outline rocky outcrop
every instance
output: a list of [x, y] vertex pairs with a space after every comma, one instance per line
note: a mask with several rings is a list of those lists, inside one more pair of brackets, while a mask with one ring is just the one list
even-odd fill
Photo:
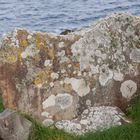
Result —
[[31, 135], [32, 129], [32, 123], [18, 114], [14, 111], [9, 109], [6, 109], [4, 112], [0, 113], [0, 136], [2, 140], [28, 140], [30, 133]]
[[2, 38], [0, 46], [0, 86], [2, 91], [2, 95], [5, 107], [7, 107], [30, 113], [37, 119], [43, 122], [47, 126], [64, 120], [70, 122], [72, 122], [81, 115], [85, 109], [103, 106], [116, 106], [123, 110], [126, 108], [129, 102], [136, 94], [136, 93], [140, 88], [140, 18], [127, 14], [115, 14], [111, 16], [101, 20], [89, 28], [78, 31], [72, 32], [66, 35], [54, 35], [49, 33], [33, 32], [22, 29], [18, 29]]

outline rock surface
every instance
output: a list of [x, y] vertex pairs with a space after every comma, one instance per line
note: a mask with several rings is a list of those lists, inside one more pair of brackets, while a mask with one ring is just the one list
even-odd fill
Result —
[[89, 28], [78, 31], [71, 32], [66, 35], [56, 35], [48, 33], [33, 32], [22, 29], [18, 29], [13, 32], [8, 34], [2, 38], [0, 45], [0, 86], [2, 91], [2, 95], [5, 107], [11, 108], [30, 113], [37, 119], [47, 126], [63, 120], [71, 120], [72, 123], [74, 118], [78, 118], [84, 110], [91, 107], [108, 106], [116, 106], [123, 110], [126, 108], [129, 102], [136, 94], [136, 93], [140, 88], [140, 18], [138, 17], [127, 14], [115, 14], [111, 16], [101, 20]]
[[98, 107], [91, 107], [87, 109], [84, 110], [82, 114], [75, 119], [71, 120], [63, 120], [56, 123], [56, 127], [60, 129], [66, 130], [68, 132], [79, 134], [84, 134], [82, 133], [93, 131], [106, 129], [114, 126], [121, 125], [125, 123], [127, 123], [130, 121], [127, 121], [124, 114], [120, 109], [116, 107], [105, 106], [102, 106]]
[[28, 140], [30, 134], [32, 129], [32, 123], [18, 114], [14, 111], [9, 109], [6, 109], [4, 112], [0, 113], [0, 137], [4, 140]]

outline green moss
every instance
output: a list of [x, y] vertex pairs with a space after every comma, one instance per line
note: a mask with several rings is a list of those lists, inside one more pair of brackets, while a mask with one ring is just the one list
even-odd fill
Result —
[[83, 136], [77, 136], [71, 135], [63, 131], [56, 129], [51, 128], [47, 128], [43, 126], [39, 123], [35, 121], [28, 116], [26, 116], [26, 118], [33, 122], [33, 133], [29, 140], [139, 140], [140, 138], [140, 97], [137, 97], [136, 99], [132, 101], [132, 104], [128, 109], [126, 113], [129, 118], [132, 119], [133, 122], [134, 123], [121, 126], [114, 127], [107, 130], [105, 130], [101, 132], [99, 131], [95, 133], [88, 133]]
[[0, 111], [1, 113], [4, 109], [3, 102], [2, 101], [2, 97], [0, 95]]

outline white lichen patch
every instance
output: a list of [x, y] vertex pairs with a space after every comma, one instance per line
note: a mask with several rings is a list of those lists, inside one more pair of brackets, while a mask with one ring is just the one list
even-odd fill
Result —
[[121, 91], [123, 97], [124, 97], [129, 100], [130, 98], [131, 100], [131, 98], [134, 94], [135, 92], [136, 94], [137, 89], [137, 85], [134, 81], [130, 80], [128, 80], [124, 82], [121, 84], [120, 92]]
[[69, 63], [68, 68], [71, 68], [73, 66], [70, 64]]
[[61, 64], [66, 62], [70, 62], [69, 58], [65, 56], [63, 58], [62, 56], [60, 62]]
[[86, 104], [87, 106], [91, 106], [91, 100], [86, 100]]
[[43, 126], [44, 124], [47, 128], [48, 127], [54, 124], [54, 121], [51, 119], [45, 119], [43, 122]]
[[67, 71], [64, 69], [62, 69], [61, 72], [63, 74]]
[[45, 109], [51, 106], [55, 106], [55, 95], [52, 95], [50, 96], [42, 103], [43, 107], [43, 109]]
[[106, 54], [102, 54], [101, 50], [97, 50], [93, 53], [95, 53], [95, 57], [96, 56], [99, 58], [103, 58], [101, 59], [105, 60], [107, 56]]
[[64, 83], [64, 81], [60, 81], [60, 85], [63, 85]]
[[121, 72], [115, 71], [113, 73], [113, 79], [116, 81], [123, 81], [124, 77], [124, 76]]
[[45, 60], [44, 65], [46, 67], [47, 67], [50, 66], [48, 67], [52, 66], [51, 61], [52, 60]]
[[47, 98], [42, 104], [43, 104], [43, 109], [53, 106], [58, 106], [62, 109], [65, 109], [71, 106], [73, 102], [73, 98], [72, 95], [71, 95], [67, 93], [62, 93], [64, 94], [59, 94], [55, 96], [56, 95], [52, 95]]
[[59, 48], [63, 48], [64, 46], [64, 42], [60, 42], [59, 44]]
[[50, 87], [54, 87], [54, 83], [52, 82], [48, 85], [50, 85]]
[[135, 65], [129, 64], [129, 74], [136, 76], [139, 75], [139, 69], [136, 69]]
[[78, 71], [78, 76], [81, 76], [82, 75], [81, 71]]
[[82, 119], [80, 122], [80, 124], [87, 125], [88, 125], [88, 121], [85, 119], [86, 120]]
[[104, 64], [104, 66], [103, 64], [101, 68], [100, 66], [100, 70], [99, 81], [102, 86], [105, 86], [109, 80], [111, 80], [113, 77], [113, 72], [109, 69], [107, 65]]
[[72, 89], [81, 97], [85, 96], [86, 95], [90, 92], [90, 88], [89, 85], [87, 85], [84, 79], [69, 78], [66, 78], [64, 82], [67, 84], [71, 84], [72, 85]]
[[34, 45], [31, 45], [27, 47], [24, 52], [21, 53], [21, 57], [24, 59], [28, 57], [29, 55], [29, 57], [33, 57], [40, 52], [39, 51], [39, 50], [36, 49]]
[[133, 49], [130, 55], [130, 58], [133, 62], [140, 63], [140, 49]]
[[53, 73], [55, 72], [51, 73], [51, 78], [54, 79], [58, 79], [59, 78], [59, 74], [57, 73]]
[[29, 34], [27, 37], [28, 40], [31, 40], [32, 39], [32, 35]]
[[55, 99], [55, 101], [56, 105], [57, 105], [61, 107], [61, 109], [65, 109], [71, 106], [73, 102], [73, 97], [69, 94], [65, 93], [63, 94], [58, 94]]
[[43, 87], [42, 86], [42, 84], [37, 84], [36, 86], [39, 88]]
[[[123, 121], [124, 122], [127, 122], [125, 118], [123, 113], [116, 107], [105, 106], [102, 106], [98, 107], [91, 107], [87, 109], [86, 114], [85, 111], [77, 118], [72, 120], [63, 120], [56, 123], [55, 126], [60, 129], [63, 129], [68, 132], [78, 134], [82, 134], [90, 131], [94, 131], [106, 129], [114, 126], [121, 125]], [[79, 126], [80, 124], [80, 128]]]
[[26, 52], [22, 52], [21, 55], [22, 58], [24, 59], [28, 56]]
[[95, 66], [94, 65], [90, 65], [91, 72], [92, 74], [96, 74], [99, 73], [99, 65]]
[[59, 52], [56, 54], [60, 57], [64, 57], [65, 55], [65, 50], [63, 50]]
[[42, 116], [47, 117], [48, 118], [50, 113], [46, 112], [42, 112], [41, 115]]
[[77, 72], [78, 71], [73, 71], [73, 74], [76, 74]]

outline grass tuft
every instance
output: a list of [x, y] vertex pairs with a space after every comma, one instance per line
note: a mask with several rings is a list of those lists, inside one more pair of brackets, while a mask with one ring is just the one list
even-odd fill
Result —
[[0, 114], [4, 109], [3, 102], [2, 101], [2, 97], [0, 95]]
[[22, 115], [33, 123], [33, 132], [29, 139], [30, 140], [74, 140], [75, 138], [74, 136], [70, 134], [63, 131], [64, 130], [55, 129], [57, 128], [46, 127], [44, 126], [40, 123], [34, 120], [30, 115], [22, 114]]

